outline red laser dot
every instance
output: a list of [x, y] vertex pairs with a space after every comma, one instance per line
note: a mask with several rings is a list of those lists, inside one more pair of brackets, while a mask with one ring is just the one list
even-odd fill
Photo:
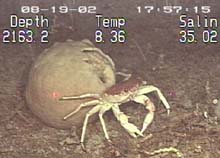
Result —
[[55, 92], [52, 93], [52, 98], [55, 99], [60, 98], [61, 95], [59, 94], [61, 93]]

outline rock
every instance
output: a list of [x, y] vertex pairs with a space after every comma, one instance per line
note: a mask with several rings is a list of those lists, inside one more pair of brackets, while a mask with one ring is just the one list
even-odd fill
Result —
[[55, 43], [51, 48], [47, 49], [41, 54], [33, 65], [30, 72], [28, 83], [26, 87], [26, 100], [28, 105], [32, 112], [48, 125], [57, 128], [66, 129], [76, 126], [82, 125], [86, 113], [90, 108], [84, 108], [74, 115], [66, 120], [62, 120], [64, 116], [73, 111], [83, 102], [87, 101], [90, 99], [77, 100], [59, 101], [59, 98], [63, 96], [78, 95], [86, 93], [101, 93], [109, 87], [115, 84], [115, 72], [114, 64], [110, 57], [105, 54], [99, 49], [95, 48], [93, 44], [89, 40], [85, 40], [77, 42], [68, 39], [65, 43]]

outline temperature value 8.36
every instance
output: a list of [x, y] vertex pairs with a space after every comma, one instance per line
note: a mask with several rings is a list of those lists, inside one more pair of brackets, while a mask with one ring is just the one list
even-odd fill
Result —
[[[110, 32], [110, 36], [111, 36], [109, 40], [112, 43], [125, 43], [126, 41], [126, 31], [122, 29], [120, 30], [111, 30]], [[106, 38], [102, 30], [101, 29], [97, 29], [95, 32], [95, 39], [96, 43], [104, 43], [106, 40]]]

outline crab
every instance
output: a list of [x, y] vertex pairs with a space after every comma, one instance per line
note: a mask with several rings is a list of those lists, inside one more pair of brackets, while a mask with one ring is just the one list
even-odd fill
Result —
[[[167, 110], [168, 116], [170, 112], [170, 106], [166, 99], [159, 89], [152, 85], [147, 85], [145, 81], [138, 77], [132, 77], [129, 79], [116, 84], [109, 88], [101, 94], [90, 93], [84, 94], [77, 96], [64, 96], [59, 99], [62, 100], [73, 100], [78, 99], [91, 98], [92, 100], [85, 102], [81, 104], [72, 112], [64, 116], [64, 121], [76, 113], [82, 108], [85, 107], [94, 106], [86, 115], [83, 125], [80, 143], [84, 149], [84, 142], [85, 134], [89, 117], [95, 113], [99, 113], [99, 117], [104, 133], [106, 139], [111, 142], [109, 137], [103, 117], [104, 113], [109, 110], [112, 110], [114, 115], [120, 123], [123, 128], [133, 137], [143, 136], [143, 133], [153, 120], [155, 111], [155, 106], [151, 100], [145, 95], [152, 92], [157, 92], [158, 96]], [[140, 104], [144, 105], [148, 112], [144, 119], [143, 125], [140, 131], [133, 123], [128, 122], [128, 116], [123, 113], [119, 107], [122, 103], [130, 102], [128, 101], [133, 101]]]

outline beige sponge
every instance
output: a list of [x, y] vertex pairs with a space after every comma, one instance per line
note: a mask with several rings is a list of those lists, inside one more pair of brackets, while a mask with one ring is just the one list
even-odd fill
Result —
[[80, 100], [59, 101], [59, 98], [63, 96], [76, 95], [87, 93], [101, 93], [109, 87], [115, 84], [115, 69], [114, 64], [110, 57], [94, 46], [89, 40], [85, 40], [76, 42], [68, 39], [66, 42], [60, 43], [56, 43], [50, 48], [45, 50], [38, 58], [32, 67], [29, 76], [29, 80], [26, 89], [26, 100], [29, 107], [34, 114], [47, 124], [53, 127], [64, 129], [70, 128], [74, 126], [82, 125], [86, 112], [91, 108], [84, 108], [73, 116], [66, 120], [62, 120], [64, 116], [71, 112], [83, 102], [88, 101], [88, 99]]

